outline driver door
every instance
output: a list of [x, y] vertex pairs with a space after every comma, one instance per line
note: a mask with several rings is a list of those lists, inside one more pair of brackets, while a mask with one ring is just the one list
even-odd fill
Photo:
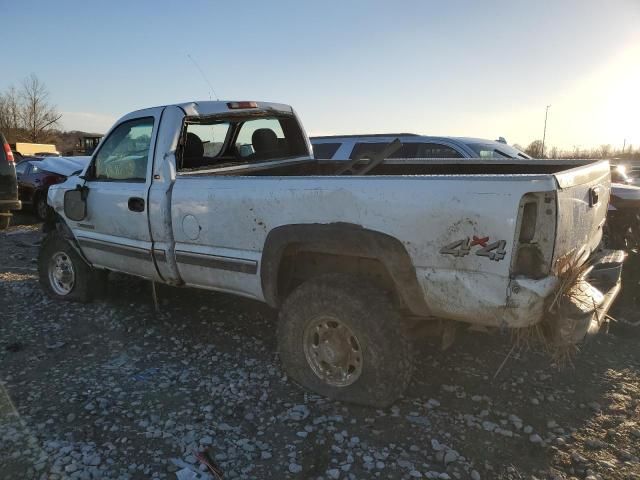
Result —
[[95, 153], [85, 176], [88, 193], [86, 199], [86, 216], [82, 221], [69, 223], [85, 256], [95, 266], [154, 279], [157, 273], [151, 257], [152, 244], [149, 229], [147, 196], [151, 180], [152, 161], [158, 120], [158, 114], [129, 119], [114, 127]]

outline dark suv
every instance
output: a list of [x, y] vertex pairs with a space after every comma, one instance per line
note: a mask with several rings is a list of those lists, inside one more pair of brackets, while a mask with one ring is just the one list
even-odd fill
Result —
[[16, 177], [15, 166], [13, 154], [3, 134], [0, 132], [0, 230], [6, 229], [9, 225], [11, 217], [11, 210], [17, 210], [21, 208], [21, 203], [18, 199], [18, 191]]

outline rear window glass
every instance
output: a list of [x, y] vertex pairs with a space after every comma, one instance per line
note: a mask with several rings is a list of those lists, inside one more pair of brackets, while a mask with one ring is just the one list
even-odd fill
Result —
[[[442, 144], [432, 143], [405, 143], [400, 149], [392, 154], [389, 158], [460, 158], [463, 156], [451, 147]], [[354, 159], [357, 155], [369, 153], [377, 153], [383, 150], [389, 143], [356, 143], [350, 157]]]
[[313, 147], [314, 157], [317, 159], [331, 159], [341, 145], [341, 143], [322, 143], [318, 144], [314, 144]]
[[187, 170], [240, 163], [247, 163], [289, 158], [296, 156], [308, 155], [305, 139], [295, 118], [283, 116], [245, 119], [225, 118], [209, 122], [196, 119], [186, 122], [186, 131], [183, 142], [181, 160], [178, 164], [178, 170]]
[[244, 122], [240, 128], [236, 142], [236, 148], [238, 153], [241, 158], [259, 157], [263, 159], [273, 158], [287, 151], [287, 142], [280, 123], [278, 119], [259, 119]]
[[203, 154], [206, 157], [216, 157], [221, 154], [228, 133], [230, 129], [230, 124], [227, 122], [220, 122], [222, 123], [206, 124], [189, 124], [186, 131], [197, 136], [197, 139], [201, 142]]

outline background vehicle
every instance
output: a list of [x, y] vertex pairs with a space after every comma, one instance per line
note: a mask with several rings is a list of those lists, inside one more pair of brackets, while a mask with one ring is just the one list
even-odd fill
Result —
[[18, 184], [19, 197], [23, 205], [31, 207], [39, 219], [44, 220], [53, 212], [47, 204], [47, 194], [50, 186], [65, 181], [68, 176], [83, 169], [88, 163], [88, 157], [75, 157], [71, 158], [53, 156], [49, 157], [28, 157], [15, 166]]
[[465, 137], [444, 137], [424, 136], [407, 133], [391, 134], [352, 135], [336, 136], [319, 136], [310, 138], [313, 147], [315, 159], [352, 159], [357, 155], [364, 153], [376, 153], [380, 151], [397, 138], [402, 142], [402, 147], [388, 158], [514, 158], [531, 159], [528, 155], [506, 144], [502, 139], [498, 141]]
[[3, 134], [0, 132], [0, 230], [6, 229], [9, 226], [11, 217], [11, 210], [16, 210], [22, 208], [18, 198], [18, 193], [14, 160], [13, 154]]
[[406, 317], [428, 322], [436, 318], [500, 328], [526, 328], [547, 319], [549, 300], [559, 294], [561, 276], [569, 266], [593, 265], [584, 281], [587, 309], [568, 301], [562, 315], [548, 325], [551, 341], [561, 345], [572, 344], [598, 329], [619, 289], [621, 263], [616, 255], [605, 257], [598, 251], [609, 195], [609, 163], [598, 162], [513, 159], [396, 160], [390, 157], [404, 145], [397, 140], [367, 159], [324, 161], [312, 158], [310, 143], [292, 107], [272, 103], [215, 101], [170, 105], [133, 112], [120, 119], [103, 140], [82, 174], [50, 187], [48, 200], [57, 215], [44, 226], [49, 233], [41, 247], [39, 261], [40, 284], [52, 298], [86, 301], [99, 289], [106, 270], [118, 271], [169, 284], [223, 291], [261, 300], [280, 310], [277, 338], [281, 361], [291, 377], [306, 387], [333, 398], [379, 406], [393, 402], [410, 381], [413, 362]]
[[85, 135], [80, 138], [73, 151], [73, 155], [81, 155], [85, 156], [87, 155], [91, 155], [97, 147], [104, 135]]
[[628, 184], [612, 183], [610, 200], [608, 208], [607, 221], [605, 227], [605, 241], [608, 248], [622, 249], [628, 251], [640, 249], [640, 187]]
[[17, 142], [11, 145], [13, 151], [17, 151], [24, 156], [41, 156], [44, 154], [48, 153], [56, 155], [60, 155], [59, 154], [56, 149], [56, 146], [52, 144], [42, 144], [23, 142]]
[[59, 157], [61, 156], [60, 153], [56, 152], [37, 152], [33, 154], [33, 156], [40, 157], [51, 157], [49, 156], [55, 157]]
[[628, 175], [625, 165], [611, 164], [611, 182], [617, 184], [626, 184], [631, 185], [634, 183], [633, 178]]
[[607, 219], [604, 229], [604, 241], [607, 247], [631, 251], [640, 248], [640, 187], [634, 185], [634, 179], [628, 175], [626, 167], [622, 165], [611, 164], [611, 193], [608, 208]]

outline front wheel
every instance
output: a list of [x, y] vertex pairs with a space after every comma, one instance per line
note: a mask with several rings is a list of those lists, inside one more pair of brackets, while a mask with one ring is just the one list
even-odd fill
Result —
[[341, 274], [330, 274], [306, 281], [287, 298], [280, 312], [277, 337], [281, 360], [284, 368], [291, 377], [306, 388], [333, 399], [377, 407], [385, 407], [393, 403], [403, 392], [410, 381], [413, 366], [410, 342], [405, 334], [401, 317], [384, 291], [362, 278]]
[[96, 271], [89, 266], [69, 243], [57, 232], [52, 232], [44, 240], [41, 245], [38, 260], [39, 281], [42, 287], [49, 296], [55, 299], [83, 302], [92, 300], [95, 292], [100, 284]]

